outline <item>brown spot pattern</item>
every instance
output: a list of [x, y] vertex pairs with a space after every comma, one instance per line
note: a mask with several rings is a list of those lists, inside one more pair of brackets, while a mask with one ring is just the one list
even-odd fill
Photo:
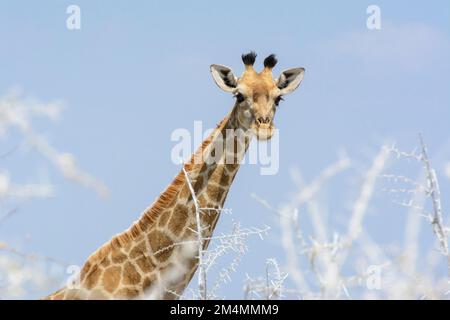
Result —
[[152, 275], [147, 276], [144, 280], [143, 283], [144, 290], [145, 289], [149, 287], [155, 282], [156, 278], [156, 276], [152, 274]]
[[153, 253], [157, 252], [157, 251], [161, 250], [161, 252], [157, 254], [155, 254], [155, 258], [156, 258], [161, 261], [165, 261], [169, 258], [173, 251], [173, 247], [170, 246], [173, 245], [173, 241], [165, 234], [157, 230], [153, 230], [155, 231], [150, 232], [148, 236], [148, 240]]
[[135, 267], [132, 263], [128, 262], [124, 266], [122, 275], [123, 277], [123, 284], [128, 285], [135, 285], [139, 284], [141, 280], [141, 276], [137, 271]]
[[111, 293], [117, 288], [120, 282], [121, 274], [121, 268], [117, 266], [113, 266], [104, 270], [103, 277], [103, 285], [106, 290]]
[[143, 257], [140, 258], [136, 260], [136, 263], [141, 270], [142, 272], [147, 273], [152, 272], [150, 271], [154, 270], [155, 266], [151, 260], [151, 257], [147, 258], [143, 256]]
[[221, 201], [225, 192], [225, 189], [217, 185], [209, 184], [206, 191], [208, 195], [208, 196], [212, 201], [219, 202]]
[[168, 219], [169, 221], [170, 215], [170, 211], [168, 210], [164, 210], [160, 215], [158, 221], [158, 225], [159, 227], [163, 227], [166, 226]]
[[132, 259], [145, 255], [146, 252], [148, 251], [145, 240], [144, 240], [135, 245], [135, 246], [130, 252], [129, 257]]
[[97, 283], [102, 273], [102, 268], [101, 270], [98, 266], [94, 266], [91, 271], [87, 274], [84, 280], [84, 283], [87, 289], [92, 289]]
[[187, 207], [180, 204], [175, 207], [171, 218], [169, 222], [168, 228], [175, 234], [178, 235], [183, 229], [187, 221], [188, 217], [188, 211]]
[[127, 257], [122, 251], [118, 250], [113, 250], [111, 254], [111, 259], [113, 263], [123, 263], [127, 258]]

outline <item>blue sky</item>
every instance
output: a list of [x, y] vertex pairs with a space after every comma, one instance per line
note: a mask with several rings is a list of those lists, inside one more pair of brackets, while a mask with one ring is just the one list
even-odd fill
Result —
[[[202, 120], [205, 128], [213, 127], [231, 108], [233, 99], [217, 88], [210, 76], [209, 65], [215, 63], [228, 65], [238, 73], [243, 71], [240, 54], [254, 49], [258, 54], [257, 67], [267, 54], [276, 53], [279, 59], [275, 74], [286, 68], [305, 66], [306, 75], [300, 88], [284, 100], [275, 120], [280, 132], [280, 172], [273, 176], [260, 176], [258, 166], [242, 166], [226, 202], [235, 214], [222, 217], [217, 232], [228, 232], [233, 218], [246, 226], [272, 225], [275, 219], [249, 196], [254, 192], [276, 205], [285, 200], [295, 187], [290, 177], [291, 168], [299, 168], [307, 182], [335, 159], [342, 148], [364, 169], [384, 141], [395, 141], [407, 150], [417, 145], [417, 132], [423, 132], [441, 179], [445, 163], [450, 161], [450, 93], [448, 89], [450, 69], [450, 3], [446, 1], [413, 3], [406, 1], [348, 1], [344, 4], [331, 1], [263, 1], [253, 2], [231, 1], [158, 1], [38, 1], [2, 1], [0, 5], [0, 91], [2, 95], [15, 86], [21, 87], [27, 96], [33, 96], [45, 101], [60, 99], [67, 105], [58, 124], [40, 121], [35, 125], [57, 149], [70, 151], [77, 157], [79, 166], [104, 181], [110, 190], [110, 196], [105, 201], [91, 191], [65, 180], [47, 161], [31, 150], [20, 152], [2, 161], [16, 183], [49, 179], [57, 191], [53, 198], [20, 203], [19, 213], [0, 228], [1, 237], [27, 251], [37, 252], [75, 264], [81, 264], [89, 254], [115, 234], [127, 228], [167, 185], [180, 168], [170, 161], [171, 133], [176, 128], [193, 129], [194, 120]], [[226, 298], [240, 298], [244, 272], [262, 273], [265, 259], [273, 256], [283, 261], [276, 233], [263, 242], [256, 240], [249, 242], [249, 252], [242, 262], [236, 279], [223, 291]], [[360, 181], [345, 177], [335, 182], [350, 190], [325, 195], [337, 211], [343, 211], [359, 191], [353, 187]], [[80, 5], [83, 27], [78, 31], [70, 31], [65, 28], [66, 7], [71, 4]], [[366, 28], [366, 9], [371, 3], [381, 7], [382, 29], [374, 32]], [[402, 221], [399, 212], [390, 225], [374, 224], [371, 229], [375, 237], [382, 234], [388, 239], [395, 240], [395, 230]], [[380, 193], [373, 213], [395, 209]], [[14, 145], [14, 137], [1, 145]], [[341, 227], [331, 217], [329, 223]]]

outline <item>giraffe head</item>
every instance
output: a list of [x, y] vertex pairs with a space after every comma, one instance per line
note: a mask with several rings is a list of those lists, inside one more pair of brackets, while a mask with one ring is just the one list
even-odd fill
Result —
[[242, 55], [242, 59], [245, 66], [245, 70], [239, 78], [234, 75], [233, 71], [228, 66], [213, 64], [210, 68], [213, 78], [218, 86], [224, 91], [232, 93], [236, 99], [236, 115], [240, 126], [246, 129], [251, 129], [260, 140], [266, 140], [271, 138], [274, 132], [275, 127], [273, 121], [278, 105], [285, 95], [295, 90], [300, 84], [303, 78], [305, 70], [304, 68], [294, 68], [283, 71], [277, 78], [273, 78], [272, 71], [277, 62], [275, 55], [269, 55], [264, 61], [264, 69], [260, 72], [255, 71], [253, 67], [256, 57], [254, 52]]

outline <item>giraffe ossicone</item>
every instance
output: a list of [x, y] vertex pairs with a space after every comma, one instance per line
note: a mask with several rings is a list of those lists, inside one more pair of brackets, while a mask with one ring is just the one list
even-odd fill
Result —
[[[203, 249], [207, 248], [232, 183], [239, 168], [240, 162], [247, 149], [253, 136], [261, 140], [266, 140], [272, 137], [274, 130], [273, 120], [278, 106], [283, 96], [295, 90], [300, 84], [304, 75], [304, 68], [287, 69], [274, 79], [271, 72], [278, 61], [273, 54], [264, 59], [264, 69], [259, 73], [253, 68], [257, 54], [251, 52], [241, 56], [246, 69], [238, 78], [229, 67], [213, 64], [210, 69], [214, 81], [220, 88], [236, 97], [235, 103], [228, 115], [219, 123], [217, 127], [203, 142], [173, 181], [143, 213], [139, 219], [127, 230], [111, 239], [89, 257], [82, 268], [76, 286], [66, 286], [45, 298], [50, 299], [136, 299], [143, 298], [166, 299], [175, 299], [180, 297], [198, 268], [198, 256], [195, 248], [199, 242], [195, 233], [197, 229], [196, 208], [189, 185], [190, 183], [202, 212], [200, 222], [203, 232]], [[218, 139], [227, 139], [227, 130], [243, 132], [243, 135], [233, 135], [230, 139], [231, 143], [222, 144], [223, 150], [218, 149]], [[190, 181], [186, 179], [184, 172], [188, 173]]]

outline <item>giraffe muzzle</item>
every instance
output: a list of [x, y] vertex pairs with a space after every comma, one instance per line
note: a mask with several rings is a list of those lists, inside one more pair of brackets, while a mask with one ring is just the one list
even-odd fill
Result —
[[268, 117], [258, 117], [256, 120], [257, 124], [260, 126], [265, 124], [269, 124], [271, 123], [271, 119]]
[[258, 121], [256, 121], [256, 122], [252, 129], [253, 133], [257, 136], [258, 140], [266, 140], [270, 139], [273, 135], [274, 131], [274, 127], [273, 123], [269, 120], [268, 122], [262, 123]]

